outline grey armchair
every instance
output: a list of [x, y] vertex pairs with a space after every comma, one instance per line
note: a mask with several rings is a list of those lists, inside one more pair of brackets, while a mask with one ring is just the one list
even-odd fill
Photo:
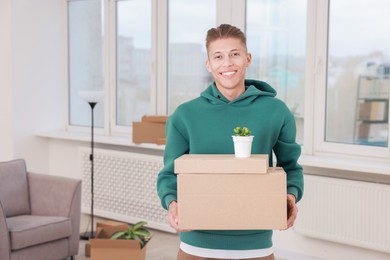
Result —
[[66, 259], [78, 254], [79, 244], [81, 199], [81, 180], [33, 173], [27, 172], [25, 161], [21, 159], [0, 163], [0, 260], [55, 260]]

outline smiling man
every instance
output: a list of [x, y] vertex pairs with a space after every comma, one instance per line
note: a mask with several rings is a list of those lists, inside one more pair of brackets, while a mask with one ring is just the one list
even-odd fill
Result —
[[168, 210], [168, 220], [171, 226], [180, 233], [181, 242], [177, 260], [232, 259], [257, 259], [270, 260], [274, 259], [272, 244], [272, 230], [182, 230], [178, 229], [177, 194], [177, 181], [174, 172], [174, 160], [184, 154], [233, 154], [232, 129], [238, 125], [248, 127], [255, 137], [252, 146], [252, 154], [269, 154], [271, 166], [273, 153], [277, 160], [277, 166], [283, 167], [287, 175], [287, 182], [288, 228], [293, 226], [297, 213], [296, 203], [300, 200], [303, 194], [303, 180], [302, 167], [297, 163], [301, 150], [295, 140], [296, 136], [295, 120], [291, 112], [281, 100], [275, 98], [277, 92], [265, 82], [254, 80], [245, 80], [245, 72], [251, 61], [251, 54], [247, 51], [245, 34], [239, 29], [227, 24], [223, 24], [218, 27], [210, 29], [207, 34], [206, 43], [208, 56], [206, 63], [207, 68], [214, 78], [214, 82], [197, 98], [179, 106], [173, 114], [168, 119], [166, 132], [167, 140], [164, 156], [164, 167], [158, 175], [157, 190], [163, 207]]

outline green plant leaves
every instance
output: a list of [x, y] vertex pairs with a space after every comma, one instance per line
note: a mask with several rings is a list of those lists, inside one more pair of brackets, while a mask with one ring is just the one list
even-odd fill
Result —
[[118, 239], [135, 240], [139, 241], [141, 245], [141, 248], [145, 246], [146, 244], [150, 239], [152, 235], [150, 231], [143, 227], [143, 226], [147, 224], [148, 223], [144, 221], [140, 221], [135, 224], [131, 227], [125, 231], [120, 231], [113, 234], [110, 238], [111, 239]]
[[251, 130], [250, 132], [249, 128], [245, 127], [242, 127], [238, 126], [233, 129], [233, 130], [235, 134], [235, 136], [249, 136], [251, 134]]
[[138, 222], [131, 227], [133, 228], [131, 229], [136, 230], [147, 224], [147, 222], [145, 221], [141, 221], [139, 222]]

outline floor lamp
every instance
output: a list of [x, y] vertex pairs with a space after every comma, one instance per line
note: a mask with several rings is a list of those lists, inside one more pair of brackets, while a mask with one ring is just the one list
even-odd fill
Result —
[[102, 91], [80, 91], [79, 94], [83, 100], [85, 100], [90, 105], [91, 109], [91, 153], [89, 157], [91, 164], [91, 216], [90, 214], [91, 222], [91, 231], [87, 231], [83, 233], [80, 234], [80, 239], [84, 240], [88, 240], [95, 237], [94, 226], [94, 170], [94, 109], [97, 103], [101, 102], [102, 101], [104, 96], [104, 92]]

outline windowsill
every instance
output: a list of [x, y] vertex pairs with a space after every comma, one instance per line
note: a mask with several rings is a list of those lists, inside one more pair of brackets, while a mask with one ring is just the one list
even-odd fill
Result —
[[[335, 156], [327, 156], [301, 155], [299, 162], [304, 168], [305, 175], [314, 175], [337, 178], [355, 180], [378, 183], [390, 184], [390, 160], [379, 161], [364, 159], [342, 158]], [[103, 144], [117, 146], [122, 146], [134, 148], [138, 148], [156, 150], [165, 150], [165, 145], [150, 144], [148, 143], [137, 144], [133, 143], [130, 136], [111, 136], [95, 134], [94, 137], [95, 144]], [[62, 131], [41, 131], [36, 133], [36, 136], [47, 138], [73, 141], [90, 142], [91, 138], [89, 133], [72, 132]]]
[[[132, 142], [131, 137], [127, 136], [111, 136], [98, 134], [94, 134], [94, 144], [103, 144], [128, 147], [148, 149], [159, 150], [165, 150], [165, 145], [159, 145], [150, 143], [146, 143], [138, 144]], [[34, 135], [41, 137], [53, 139], [66, 140], [72, 141], [91, 142], [91, 137], [90, 133], [75, 132], [59, 131], [39, 131]]]
[[390, 160], [380, 160], [382, 161], [357, 158], [342, 158], [335, 156], [323, 156], [301, 155], [299, 162], [303, 167], [305, 174], [345, 179], [369, 182], [386, 184], [390, 184]]

